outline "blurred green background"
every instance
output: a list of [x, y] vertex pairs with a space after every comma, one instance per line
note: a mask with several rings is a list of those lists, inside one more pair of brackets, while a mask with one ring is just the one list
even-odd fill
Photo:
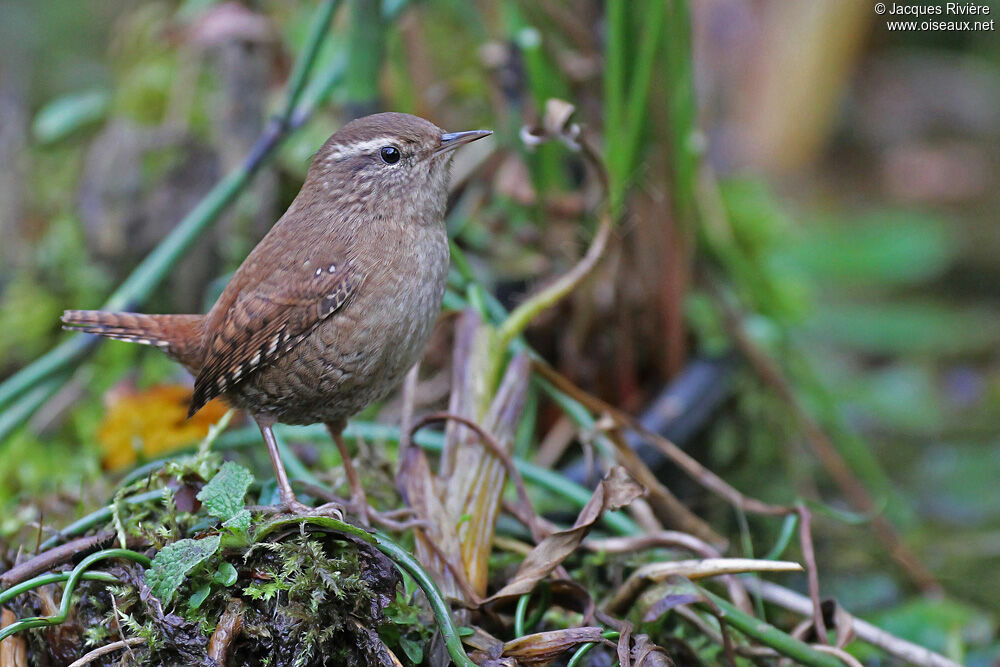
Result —
[[[676, 10], [653, 2], [388, 0], [364, 23], [360, 1], [339, 14], [323, 61], [346, 56], [349, 71], [320, 112], [287, 144], [141, 309], [150, 312], [202, 312], [227, 275], [292, 200], [313, 152], [332, 131], [354, 115], [387, 109], [418, 113], [449, 129], [495, 128], [495, 145], [456, 164], [463, 183], [449, 227], [481, 278], [508, 304], [570, 264], [588, 231], [578, 165], [555, 146], [527, 153], [517, 136], [520, 126], [538, 121], [547, 97], [566, 98], [606, 156], [623, 213], [608, 256], [582, 293], [531, 331], [530, 339], [559, 369], [602, 398], [638, 414], [694, 361], [728, 354], [735, 349], [719, 303], [732, 304], [748, 342], [777, 361], [799, 403], [814, 417], [945, 594], [926, 597], [874, 539], [869, 517], [850, 505], [816, 459], [785, 397], [744, 363], [718, 376], [729, 397], [684, 445], [701, 461], [745, 493], [781, 503], [798, 496], [814, 500], [822, 591], [892, 631], [979, 666], [996, 660], [1000, 560], [1000, 40], [995, 32], [890, 32], [865, 1], [701, 0], [691, 3], [693, 59], [685, 57]], [[275, 112], [293, 59], [306, 39], [314, 2], [24, 1], [0, 3], [0, 356], [0, 378], [18, 371], [63, 339], [57, 321], [62, 309], [96, 307], [218, 180], [241, 163]], [[99, 497], [111, 436], [100, 436], [110, 404], [157, 384], [188, 380], [155, 351], [108, 343], [26, 421], [5, 412], [0, 450], [0, 537], [12, 538], [34, 522], [68, 517]], [[733, 513], [680, 484], [681, 497], [715, 524], [739, 532]], [[699, 134], [679, 134], [685, 108], [677, 82], [693, 76]], [[763, 552], [776, 528], [750, 518], [748, 537]], [[446, 372], [447, 341], [443, 333], [429, 351], [428, 365]], [[718, 202], [696, 200], [705, 178], [718, 180]], [[536, 440], [552, 426], [541, 416]]]

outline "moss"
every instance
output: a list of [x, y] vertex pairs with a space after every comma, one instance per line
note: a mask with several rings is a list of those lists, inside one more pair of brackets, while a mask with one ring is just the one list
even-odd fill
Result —
[[362, 665], [391, 664], [376, 631], [383, 618], [383, 611], [393, 598], [398, 578], [394, 568], [377, 552], [365, 546], [339, 539], [328, 534], [296, 532], [277, 542], [257, 544], [248, 552], [245, 565], [251, 579], [242, 592], [247, 605], [241, 637], [235, 648], [237, 663], [243, 664], [267, 658], [274, 665]]

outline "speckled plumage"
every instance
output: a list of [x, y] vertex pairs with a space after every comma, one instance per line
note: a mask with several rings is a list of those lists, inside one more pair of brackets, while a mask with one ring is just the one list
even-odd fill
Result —
[[[283, 216], [243, 262], [207, 316], [163, 316], [67, 310], [62, 321], [80, 330], [158, 346], [197, 375], [191, 413], [220, 393], [252, 413], [261, 423], [342, 424], [347, 418], [388, 393], [419, 358], [440, 310], [450, 260], [444, 222], [451, 153], [445, 150], [442, 130], [426, 120], [405, 114], [389, 113], [366, 117], [345, 125], [317, 152], [300, 193]], [[379, 156], [381, 146], [395, 145], [402, 155], [398, 163], [388, 164]], [[456, 145], [489, 133], [456, 140]]]

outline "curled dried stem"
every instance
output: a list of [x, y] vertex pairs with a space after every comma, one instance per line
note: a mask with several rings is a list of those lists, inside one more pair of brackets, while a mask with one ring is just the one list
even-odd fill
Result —
[[498, 333], [498, 350], [503, 350], [542, 312], [553, 306], [569, 294], [588, 276], [604, 253], [613, 227], [612, 209], [608, 206], [609, 180], [603, 158], [582, 134], [579, 126], [569, 121], [573, 108], [565, 102], [550, 99], [547, 104], [545, 124], [540, 128], [526, 128], [521, 135], [530, 145], [548, 140], [558, 140], [580, 153], [596, 172], [604, 197], [604, 203], [597, 231], [585, 255], [574, 267], [513, 310], [500, 327]]

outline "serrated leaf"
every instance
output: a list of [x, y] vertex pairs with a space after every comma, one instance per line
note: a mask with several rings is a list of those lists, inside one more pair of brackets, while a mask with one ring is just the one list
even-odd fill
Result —
[[168, 605], [190, 571], [216, 553], [220, 547], [221, 535], [216, 535], [201, 539], [182, 539], [163, 548], [154, 558], [149, 569], [145, 572], [145, 579], [152, 592], [164, 605]]
[[220, 584], [227, 587], [232, 585], [237, 581], [238, 573], [235, 567], [227, 561], [223, 561], [220, 565], [216, 573], [213, 577], [213, 582]]
[[231, 529], [239, 533], [245, 533], [249, 530], [251, 519], [250, 511], [242, 509], [234, 516], [224, 522], [222, 526]]
[[[198, 500], [202, 501], [206, 510], [210, 515], [227, 522], [244, 512], [243, 501], [245, 495], [254, 478], [251, 472], [244, 467], [233, 462], [225, 462], [219, 471], [202, 489], [197, 496]], [[249, 529], [249, 514], [246, 515], [246, 525], [243, 530]], [[242, 518], [233, 526], [243, 526]]]

